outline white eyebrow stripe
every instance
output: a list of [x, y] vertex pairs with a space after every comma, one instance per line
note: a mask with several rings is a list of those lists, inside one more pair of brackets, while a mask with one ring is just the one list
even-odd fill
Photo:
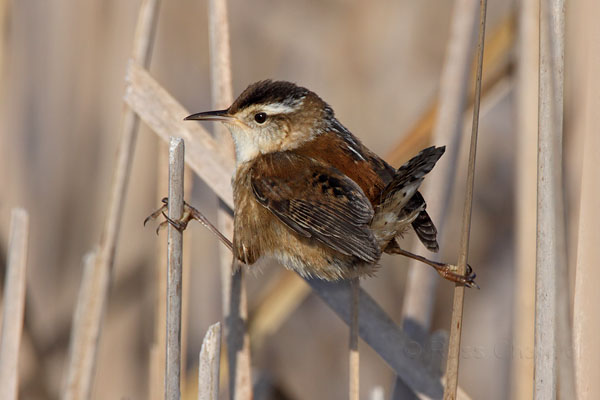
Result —
[[290, 113], [296, 110], [296, 108], [283, 104], [280, 103], [276, 104], [272, 104], [261, 106], [260, 109], [268, 114], [281, 114]]

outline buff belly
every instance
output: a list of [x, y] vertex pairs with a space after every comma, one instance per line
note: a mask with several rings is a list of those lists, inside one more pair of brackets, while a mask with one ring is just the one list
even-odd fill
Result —
[[255, 200], [253, 194], [246, 190], [236, 190], [236, 214], [234, 220], [234, 249], [236, 257], [245, 264], [252, 265], [263, 257], [274, 258], [287, 268], [298, 272], [303, 277], [314, 277], [327, 280], [349, 279], [358, 276], [371, 275], [377, 270], [377, 264], [368, 264], [356, 257], [345, 255], [312, 238], [308, 238], [298, 235], [282, 222], [273, 214]]

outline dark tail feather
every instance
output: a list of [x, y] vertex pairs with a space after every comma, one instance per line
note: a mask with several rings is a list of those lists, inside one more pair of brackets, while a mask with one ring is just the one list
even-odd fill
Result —
[[435, 226], [427, 212], [424, 210], [419, 213], [416, 219], [411, 223], [418, 237], [428, 250], [435, 252], [439, 252], [439, 245], [437, 241], [437, 230]]
[[432, 146], [423, 150], [403, 165], [397, 170], [394, 178], [383, 191], [382, 197], [385, 199], [406, 186], [418, 180], [422, 180], [423, 177], [432, 170], [436, 163], [445, 151], [445, 146], [438, 147]]
[[409, 214], [417, 210], [421, 209], [415, 220], [412, 223], [413, 228], [416, 232], [417, 236], [427, 249], [433, 252], [439, 252], [439, 245], [437, 241], [437, 230], [433, 222], [425, 209], [426, 205], [425, 201], [421, 193], [417, 191], [406, 206], [405, 209]]
[[[425, 175], [431, 171], [436, 163], [445, 151], [445, 147], [436, 147], [432, 146], [423, 150], [397, 170], [394, 178], [382, 192], [382, 201], [378, 208], [371, 225], [379, 234], [380, 242], [384, 245], [390, 244], [390, 248], [383, 251], [393, 250], [395, 240], [389, 240], [398, 235], [401, 235], [403, 228], [402, 224], [410, 221], [417, 235], [426, 248], [436, 253], [439, 249], [437, 241], [437, 230], [425, 209], [426, 203], [421, 193], [417, 190]], [[398, 225], [387, 225], [390, 212], [398, 216]]]

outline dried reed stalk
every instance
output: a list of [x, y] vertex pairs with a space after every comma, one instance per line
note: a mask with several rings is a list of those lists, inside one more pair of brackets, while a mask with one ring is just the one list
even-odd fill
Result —
[[574, 398], [575, 394], [572, 360], [570, 356], [572, 343], [569, 312], [569, 284], [566, 254], [566, 242], [563, 199], [562, 162], [563, 84], [564, 52], [564, 0], [547, 0], [540, 3], [540, 56], [539, 89], [538, 172], [536, 278], [535, 376], [534, 397], [538, 399], [555, 398], [560, 387], [560, 398]]
[[[478, 48], [478, 60], [473, 118], [466, 190], [460, 248], [458, 263], [458, 273], [463, 275], [466, 271], [469, 246], [473, 196], [477, 140], [478, 136], [480, 101], [481, 93], [482, 71], [484, 47], [487, 0], [480, 0], [480, 18]], [[462, 321], [465, 287], [461, 285], [455, 285], [452, 318], [450, 329], [448, 360], [446, 370], [446, 384], [444, 398], [449, 400], [457, 397], [460, 346], [462, 327]]]
[[218, 400], [219, 396], [219, 383], [220, 361], [221, 335], [221, 324], [218, 322], [209, 327], [203, 341], [199, 358], [198, 387], [198, 400]]
[[516, 163], [515, 177], [516, 183], [515, 199], [516, 215], [516, 259], [514, 283], [514, 325], [513, 334], [514, 348], [518, 350], [518, 356], [511, 358], [511, 398], [520, 399], [530, 399], [533, 394], [534, 370], [532, 357], [534, 345], [535, 293], [536, 182], [537, 167], [538, 85], [539, 55], [539, 0], [522, 0], [519, 9], [519, 35], [518, 48], [516, 112], [517, 112]]
[[[108, 294], [109, 286], [125, 199], [127, 185], [131, 170], [133, 155], [139, 122], [139, 118], [128, 107], [124, 107], [121, 118], [120, 133], [121, 134], [117, 154], [107, 213], [95, 259], [95, 266], [93, 272], [93, 300], [88, 304], [89, 308], [86, 317], [81, 319], [83, 326], [73, 328], [74, 336], [70, 339], [75, 342], [82, 342], [88, 340], [88, 345], [83, 348], [81, 353], [72, 353], [72, 357], [81, 357], [81, 360], [71, 360], [70, 364], [74, 369], [84, 361], [92, 365], [86, 371], [90, 376], [83, 376], [75, 371], [66, 370], [67, 377], [79, 375], [80, 382], [74, 384], [92, 387], [94, 368], [96, 361], [97, 347]], [[145, 0], [140, 7], [133, 44], [132, 58], [135, 62], [147, 67], [150, 61], [151, 51], [155, 34], [159, 0]]]
[[2, 399], [16, 400], [18, 396], [18, 368], [19, 354], [23, 324], [24, 307], [25, 303], [27, 255], [29, 234], [29, 215], [24, 209], [16, 208], [11, 211], [11, 218], [8, 247], [8, 258], [4, 288], [1, 337], [0, 338], [0, 387], [2, 391]]
[[[165, 399], [172, 400], [180, 400], [181, 352], [181, 303], [182, 271], [183, 233], [169, 223], [168, 228], [168, 240], [167, 257], [168, 261], [167, 284], [167, 323], [166, 346], [165, 395]], [[184, 143], [182, 138], [172, 138], [170, 142], [169, 155], [169, 190], [168, 217], [172, 220], [179, 220], [183, 217], [184, 191]]]
[[[243, 269], [234, 267], [235, 271], [232, 275], [232, 263], [236, 263], [226, 247], [220, 245], [221, 275], [222, 279], [224, 315], [227, 322], [226, 326], [227, 346], [229, 365], [229, 378], [230, 398], [237, 400], [248, 400], [252, 398], [252, 387], [250, 357], [250, 340], [246, 329], [247, 309], [246, 293], [244, 289]], [[214, 109], [225, 109], [233, 102], [231, 64], [231, 55], [229, 39], [229, 26], [227, 10], [227, 4], [225, 0], [208, 0], [210, 65], [212, 105]], [[232, 137], [224, 126], [218, 124], [214, 127], [216, 141], [219, 147], [229, 159], [234, 159], [234, 150]], [[233, 219], [229, 208], [220, 202], [217, 217], [217, 227], [227, 237], [233, 237]], [[244, 321], [235, 326], [233, 321]]]
[[[448, 42], [440, 84], [440, 92], [438, 101], [437, 118], [433, 131], [432, 144], [447, 146], [446, 156], [437, 163], [436, 171], [430, 175], [421, 190], [428, 203], [428, 209], [433, 216], [439, 233], [438, 240], [441, 245], [455, 180], [461, 139], [463, 135], [463, 122], [465, 106], [467, 101], [472, 58], [472, 48], [477, 10], [477, 0], [457, 0], [454, 5]], [[431, 268], [425, 268], [414, 260], [409, 263], [408, 279], [405, 290], [402, 313], [403, 317], [403, 328], [416, 339], [422, 341], [421, 335], [430, 329], [437, 284], [439, 277]], [[393, 396], [410, 396], [407, 386], [397, 379]], [[413, 252], [418, 253], [420, 244], [415, 242]]]
[[219, 197], [224, 203], [233, 209], [233, 197], [230, 179], [234, 171], [234, 160], [226, 155], [211, 136], [201, 125], [183, 121], [183, 118], [191, 113], [180, 105], [172, 96], [151, 77], [147, 70], [133, 62], [128, 67], [127, 80], [128, 86], [124, 98], [126, 102], [140, 117], [163, 141], [168, 142], [170, 135], [175, 135], [184, 139], [186, 143], [186, 162], [194, 172], [200, 176], [204, 181]]
[[99, 273], [96, 261], [96, 252], [92, 251], [85, 255], [83, 262], [83, 273], [80, 288], [74, 313], [69, 352], [67, 372], [62, 398], [66, 400], [87, 399], [91, 398], [93, 386], [93, 377], [95, 369], [95, 363], [96, 349], [99, 337], [99, 331], [95, 325], [98, 320], [97, 313], [99, 309], [97, 302], [98, 293], [103, 290], [105, 283], [99, 279], [104, 275]]
[[[190, 114], [174, 100], [146, 71], [135, 65], [130, 65], [129, 74], [129, 85], [126, 97], [127, 102], [150, 128], [161, 137], [164, 132], [177, 133], [186, 137], [186, 153], [193, 155], [194, 159], [186, 158], [190, 167], [204, 180], [213, 179], [216, 187], [217, 180], [228, 181], [233, 171], [233, 160], [223, 161], [232, 167], [229, 171], [221, 166], [217, 171], [212, 170], [206, 165], [218, 165], [219, 160], [227, 160], [220, 152], [212, 138], [201, 128], [192, 124], [183, 124], [179, 117]], [[403, 344], [407, 344], [410, 340], [365, 292], [361, 291], [359, 303], [360, 314], [366, 316], [359, 321], [359, 336], [374, 349], [414, 391], [433, 397], [441, 398], [442, 390], [440, 378], [429, 371], [422, 361], [413, 359], [405, 353]], [[349, 324], [350, 306], [349, 296], [350, 292], [347, 283], [334, 283], [317, 280], [312, 280], [308, 283], [318, 295]], [[232, 204], [231, 191], [229, 187], [229, 197], [223, 197], [218, 193], [222, 201], [228, 204]], [[244, 314], [234, 324], [244, 331]], [[213, 146], [214, 151], [209, 151], [204, 145]], [[240, 303], [236, 301], [231, 305]]]
[[359, 400], [359, 365], [358, 336], [359, 305], [360, 283], [359, 278], [353, 278], [350, 282], [351, 297], [350, 324], [349, 359], [349, 400]]
[[[444, 231], [456, 173], [460, 143], [463, 132], [463, 117], [468, 91], [472, 57], [472, 49], [477, 11], [477, 0], [457, 0], [454, 6], [450, 32], [440, 84], [439, 108], [432, 144], [447, 146], [446, 154], [438, 163], [435, 170], [428, 178], [422, 190], [440, 233]], [[411, 261], [409, 268], [408, 280], [405, 292], [403, 306], [403, 317], [405, 322], [412, 321], [427, 331], [431, 323], [435, 289], [437, 285], [438, 275], [434, 270]], [[444, 238], [440, 234], [440, 242]]]
[[[164, 374], [166, 358], [166, 348], [164, 344], [166, 340], [166, 328], [167, 272], [164, 261], [167, 257], [167, 246], [157, 235], [157, 241], [155, 286], [156, 294], [154, 314], [154, 337], [153, 344], [150, 349], [149, 377], [148, 382], [149, 398], [153, 400], [161, 400], [164, 396]], [[181, 367], [184, 372], [181, 377], [181, 387], [186, 387], [186, 358], [188, 322], [189, 298], [190, 272], [191, 268], [190, 261], [190, 242], [193, 238], [193, 233], [188, 231], [183, 238], [182, 273], [182, 311], [181, 344]], [[158, 147], [158, 154], [157, 195], [162, 198], [168, 191], [168, 167], [169, 147], [161, 141]], [[184, 174], [184, 198], [191, 196], [193, 181], [191, 171], [186, 167]]]
[[575, 283], [573, 336], [574, 340], [574, 355], [576, 378], [576, 392], [579, 399], [593, 399], [600, 398], [600, 382], [597, 373], [600, 362], [600, 343], [597, 339], [597, 335], [600, 330], [600, 316], [597, 311], [597, 306], [600, 302], [600, 292], [597, 287], [600, 277], [600, 271], [597, 266], [597, 261], [600, 257], [598, 226], [600, 226], [600, 172], [597, 161], [597, 152], [600, 147], [600, 136], [597, 131], [600, 124], [600, 100], [597, 95], [600, 91], [600, 77], [598, 73], [600, 66], [600, 43], [597, 39], [600, 35], [600, 26], [597, 22], [600, 12], [600, 8], [597, 3], [587, 3], [584, 22], [587, 56], [587, 66], [584, 116], [584, 129], [585, 133], [583, 157], [578, 242]]

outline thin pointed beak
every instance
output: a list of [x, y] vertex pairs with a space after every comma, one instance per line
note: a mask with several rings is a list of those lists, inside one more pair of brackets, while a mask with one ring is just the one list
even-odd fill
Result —
[[184, 120], [192, 120], [213, 121], [219, 121], [230, 122], [235, 119], [235, 118], [227, 114], [227, 110], [218, 110], [214, 111], [211, 111], [198, 113], [190, 115], [184, 118]]

